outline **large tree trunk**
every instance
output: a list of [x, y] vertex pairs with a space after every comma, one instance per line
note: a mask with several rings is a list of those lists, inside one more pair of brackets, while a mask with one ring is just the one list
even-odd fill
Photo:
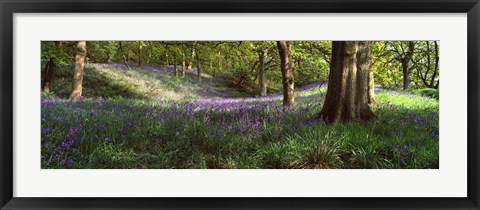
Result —
[[73, 78], [73, 85], [72, 92], [70, 98], [76, 100], [80, 99], [82, 96], [82, 85], [84, 68], [84, 64], [87, 51], [86, 48], [86, 41], [79, 41], [77, 44], [75, 60], [75, 66]]
[[403, 89], [406, 90], [410, 88], [410, 70], [408, 64], [409, 66], [410, 61], [412, 58], [414, 50], [414, 44], [413, 40], [408, 42], [409, 46], [408, 51], [404, 58], [403, 58], [401, 63], [402, 63], [403, 81]]
[[259, 88], [260, 96], [262, 96], [262, 97], [267, 95], [266, 74], [265, 71], [265, 66], [264, 62], [265, 56], [265, 52], [263, 51], [262, 50], [259, 54]]
[[332, 45], [332, 57], [327, 94], [324, 105], [319, 116], [328, 123], [345, 122], [360, 120], [364, 121], [372, 119], [375, 116], [368, 105], [368, 93], [370, 46], [370, 42], [344, 41], [334, 41]]
[[56, 65], [54, 60], [52, 57], [46, 64], [44, 70], [42, 86], [42, 91], [47, 92], [51, 91], [53, 89], [53, 85], [55, 74]]
[[283, 86], [283, 105], [284, 107], [293, 108], [294, 106], [294, 77], [291, 62], [291, 46], [289, 41], [277, 41], [277, 46], [279, 50], [279, 52], [281, 63], [282, 80]]

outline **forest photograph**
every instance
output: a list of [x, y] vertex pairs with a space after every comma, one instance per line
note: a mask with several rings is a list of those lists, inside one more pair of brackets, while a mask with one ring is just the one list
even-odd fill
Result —
[[369, 41], [161, 41], [132, 40], [120, 41], [51, 41], [41, 42], [41, 158], [41, 169], [439, 169], [439, 96], [440, 42], [435, 40]]

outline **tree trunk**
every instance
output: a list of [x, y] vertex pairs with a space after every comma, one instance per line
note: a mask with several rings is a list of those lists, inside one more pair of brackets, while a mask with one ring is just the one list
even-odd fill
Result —
[[143, 43], [139, 42], [138, 51], [138, 67], [141, 67], [142, 65], [142, 44]]
[[283, 106], [289, 108], [293, 108], [294, 106], [294, 77], [292, 68], [291, 63], [291, 46], [289, 41], [277, 41], [277, 46], [279, 50], [279, 52], [281, 63], [282, 80], [283, 86]]
[[438, 84], [435, 84], [435, 79], [438, 73], [439, 65], [439, 52], [438, 45], [437, 41], [434, 41], [435, 51], [435, 57], [434, 70], [433, 74], [431, 78], [431, 84], [434, 88], [438, 89]]
[[42, 86], [42, 90], [45, 92], [48, 92], [52, 90], [53, 89], [53, 85], [55, 74], [56, 65], [54, 60], [55, 59], [51, 58], [50, 59], [46, 64], [44, 70]]
[[70, 98], [76, 100], [80, 99], [82, 96], [82, 85], [84, 68], [84, 64], [87, 51], [86, 48], [86, 41], [79, 41], [77, 44], [75, 60], [75, 66], [73, 78], [73, 85], [72, 92]]
[[410, 88], [410, 78], [408, 70], [408, 66], [406, 64], [402, 64], [403, 80], [403, 89], [406, 90]]
[[267, 95], [267, 91], [266, 78], [264, 60], [265, 56], [265, 52], [263, 51], [262, 50], [259, 54], [259, 90], [260, 96], [264, 97], [265, 96]]
[[128, 62], [128, 55], [125, 54], [124, 51], [121, 40], [119, 43], [119, 47], [120, 51], [122, 54], [124, 61], [125, 66], [129, 69], [130, 69]]
[[201, 63], [200, 53], [198, 51], [197, 56], [197, 80], [200, 81], [201, 81], [201, 78], [202, 70], [200, 65]]
[[185, 77], [186, 64], [185, 59], [185, 53], [182, 53], [182, 77]]
[[414, 49], [414, 43], [413, 41], [409, 41], [408, 44], [409, 44], [409, 48], [407, 53], [404, 58], [403, 58], [401, 63], [402, 63], [403, 81], [403, 89], [406, 90], [410, 88], [410, 70], [408, 66], [411, 59], [413, 55]]
[[177, 62], [176, 53], [177, 52], [174, 52], [173, 57], [173, 61], [174, 69], [175, 77], [178, 77], [179, 76], [178, 73], [177, 63], [175, 62]]
[[347, 122], [358, 120], [366, 121], [371, 119], [375, 116], [368, 105], [368, 90], [370, 50], [370, 42], [345, 41], [334, 41], [332, 45], [332, 57], [327, 94], [324, 105], [319, 117], [328, 123]]
[[167, 66], [169, 65], [168, 58], [168, 51], [166, 51], [165, 54], [164, 71], [165, 72], [167, 72]]
[[370, 68], [369, 74], [369, 78], [368, 83], [369, 81], [368, 88], [369, 88], [368, 93], [368, 100], [369, 104], [372, 104], [376, 102], [375, 97], [375, 90], [374, 85], [375, 87], [374, 79], [374, 75], [373, 70], [372, 72]]
[[150, 64], [150, 62], [152, 54], [152, 49], [151, 48], [147, 48], [150, 50], [148, 50], [148, 54], [146, 62], [148, 64]]
[[222, 64], [222, 60], [220, 49], [218, 52], [218, 70], [222, 70], [223, 69]]
[[[191, 54], [190, 62], [189, 63], [187, 69], [190, 70], [192, 69], [193, 64], [195, 57], [195, 45], [192, 45]], [[198, 63], [198, 58], [197, 61]]]

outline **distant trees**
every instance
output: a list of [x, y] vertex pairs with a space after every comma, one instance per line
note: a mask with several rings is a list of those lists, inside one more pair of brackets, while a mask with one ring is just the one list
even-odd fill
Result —
[[411, 79], [410, 78], [410, 74], [414, 67], [411, 63], [411, 62], [415, 48], [415, 42], [413, 41], [410, 41], [406, 42], [387, 42], [390, 46], [390, 50], [394, 53], [395, 59], [398, 60], [401, 64], [401, 68], [403, 75], [403, 89], [405, 90], [410, 88]]
[[87, 51], [86, 46], [86, 41], [79, 41], [76, 48], [75, 63], [73, 78], [72, 92], [70, 96], [71, 99], [75, 99], [76, 100], [81, 98], [82, 96], [82, 86], [84, 67], [85, 59]]
[[291, 45], [289, 41], [277, 41], [277, 44], [279, 52], [280, 60], [281, 60], [280, 65], [282, 74], [283, 96], [283, 105], [284, 107], [293, 108], [294, 106], [294, 78], [291, 61]]
[[320, 116], [324, 120], [328, 123], [345, 122], [356, 120], [360, 120], [364, 121], [369, 120], [374, 117], [374, 115], [368, 104], [368, 86], [370, 66], [370, 42], [350, 41], [334, 41], [332, 45], [332, 50], [331, 67], [329, 76], [329, 80], [326, 98]]
[[[203, 80], [206, 74], [224, 78], [229, 85], [252, 95], [263, 97], [269, 92], [283, 91], [284, 107], [293, 107], [295, 102], [294, 91], [294, 85], [300, 86], [317, 81], [326, 81], [330, 79], [333, 59], [333, 46], [331, 41], [211, 41], [206, 42], [198, 41], [88, 41], [88, 56], [83, 57], [83, 63], [123, 63], [130, 71], [133, 66], [143, 67], [148, 64], [155, 65], [167, 72], [167, 66], [173, 65], [168, 73], [176, 77], [185, 77], [188, 73], [198, 80]], [[439, 41], [374, 41], [366, 46], [370, 53], [357, 55], [357, 59], [365, 58], [369, 67], [367, 99], [369, 103], [375, 102], [374, 91], [375, 85], [382, 86], [386, 88], [439, 88]], [[76, 96], [79, 92], [79, 79], [80, 73], [77, 68], [82, 50], [79, 50], [79, 42], [67, 41], [58, 42], [48, 41], [42, 43], [41, 91], [55, 91], [55, 71], [62, 68], [66, 65], [75, 65], [75, 85]], [[67, 91], [60, 94], [67, 97], [71, 92]], [[194, 68], [195, 72], [186, 70]], [[362, 47], [360, 42], [358, 48]]]
[[412, 58], [412, 62], [414, 63], [416, 71], [416, 76], [421, 82], [425, 87], [438, 89], [439, 83], [438, 77], [439, 67], [439, 47], [437, 41], [419, 41], [417, 44], [417, 51]]

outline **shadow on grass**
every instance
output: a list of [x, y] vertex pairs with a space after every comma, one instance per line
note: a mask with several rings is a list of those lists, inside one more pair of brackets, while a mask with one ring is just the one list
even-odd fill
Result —
[[[96, 97], [111, 98], [121, 97], [126, 98], [145, 99], [148, 97], [138, 89], [135, 88], [135, 86], [126, 84], [119, 81], [114, 78], [107, 76], [105, 72], [104, 74], [94, 67], [90, 66], [86, 66], [84, 71], [83, 80], [83, 95], [88, 98]], [[73, 65], [59, 65], [55, 77], [54, 86], [53, 91], [57, 97], [64, 98], [69, 98], [72, 86], [73, 76]]]

